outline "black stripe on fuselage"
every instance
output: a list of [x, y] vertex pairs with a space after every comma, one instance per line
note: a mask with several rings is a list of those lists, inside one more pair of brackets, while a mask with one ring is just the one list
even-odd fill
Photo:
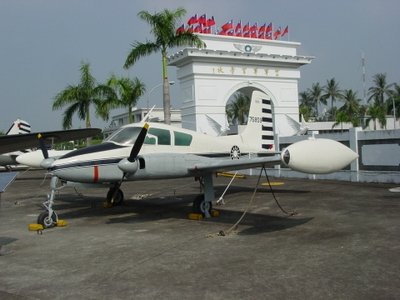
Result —
[[122, 158], [114, 158], [110, 159], [102, 159], [98, 160], [84, 161], [73, 163], [62, 165], [57, 166], [53, 166], [50, 170], [53, 171], [62, 169], [75, 168], [87, 167], [105, 165], [111, 165], [116, 164], [122, 160]]
[[[105, 165], [109, 165], [116, 164], [124, 158], [112, 158], [110, 159], [104, 159], [85, 161], [78, 162], [66, 164], [62, 165], [54, 166], [49, 170], [53, 171], [63, 169], [74, 168], [78, 168]], [[225, 152], [227, 153], [204, 153], [200, 154], [194, 153], [192, 154], [194, 155], [211, 158], [230, 158], [230, 153]], [[250, 153], [241, 153], [241, 156], [246, 156]]]
[[262, 108], [262, 113], [266, 113], [271, 114], [272, 112], [272, 110], [270, 109]]
[[118, 145], [110, 142], [107, 142], [91, 146], [84, 148], [72, 151], [68, 153], [61, 157], [60, 158], [60, 159], [69, 158], [81, 155], [94, 153], [112, 150], [129, 147], [133, 147], [131, 146], [126, 146]]
[[265, 104], [270, 105], [271, 104], [271, 100], [266, 99], [262, 99], [262, 104]]
[[269, 126], [262, 126], [262, 131], [273, 131], [273, 127]]
[[262, 120], [262, 122], [268, 122], [272, 123], [272, 118], [263, 117]]

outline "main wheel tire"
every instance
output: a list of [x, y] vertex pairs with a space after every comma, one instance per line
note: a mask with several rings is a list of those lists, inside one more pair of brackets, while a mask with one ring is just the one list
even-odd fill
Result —
[[107, 202], [112, 204], [114, 206], [122, 205], [122, 204], [124, 200], [124, 195], [123, 193], [119, 188], [116, 193], [116, 188], [110, 188], [110, 189], [107, 194]]
[[203, 215], [204, 217], [207, 211], [208, 211], [209, 214], [211, 214], [212, 208], [212, 202], [206, 202], [204, 198], [204, 195], [198, 195], [193, 202], [193, 209], [194, 213], [198, 213]]
[[57, 216], [54, 210], [51, 217], [49, 217], [49, 213], [47, 211], [43, 211], [45, 212], [40, 213], [37, 220], [37, 223], [42, 225], [44, 229], [53, 227], [56, 225], [57, 221]]

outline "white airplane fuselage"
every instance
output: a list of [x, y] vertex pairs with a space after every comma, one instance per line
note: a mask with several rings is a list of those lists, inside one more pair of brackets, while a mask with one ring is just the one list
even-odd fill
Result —
[[[261, 149], [261, 145], [257, 148], [255, 144], [245, 143], [242, 135], [215, 137], [159, 123], [148, 123], [150, 127], [147, 139], [141, 149], [139, 157], [140, 168], [133, 174], [127, 175], [126, 180], [142, 179], [171, 178], [193, 176], [193, 172], [188, 171], [195, 165], [201, 163], [209, 163], [211, 159], [216, 158], [230, 160], [242, 159], [252, 155], [262, 154], [266, 155], [275, 153]], [[71, 152], [55, 161], [52, 166], [52, 173], [61, 179], [89, 183], [106, 183], [121, 180], [123, 173], [118, 167], [118, 163], [129, 156], [132, 146], [131, 144], [123, 144], [114, 142], [111, 136], [111, 140], [98, 145]], [[152, 144], [152, 132], [159, 130], [170, 133], [169, 145], [165, 145], [169, 141], [160, 141], [155, 137], [156, 144]], [[130, 124], [121, 129], [134, 128], [141, 129], [143, 124]]]

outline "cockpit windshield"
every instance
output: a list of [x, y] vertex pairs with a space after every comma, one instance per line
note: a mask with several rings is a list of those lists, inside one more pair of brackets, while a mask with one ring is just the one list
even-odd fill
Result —
[[134, 144], [142, 128], [140, 127], [126, 127], [117, 131], [108, 138], [105, 140], [108, 142], [114, 142], [120, 144], [126, 145], [127, 144]]

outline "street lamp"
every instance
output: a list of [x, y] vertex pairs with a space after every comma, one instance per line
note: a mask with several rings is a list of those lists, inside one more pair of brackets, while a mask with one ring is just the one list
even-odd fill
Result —
[[[161, 84], [158, 84], [155, 86], [148, 92], [147, 97], [147, 115], [149, 112], [149, 101], [151, 93], [157, 88], [163, 85], [163, 83], [159, 83]], [[175, 84], [175, 81], [169, 81], [169, 85], [171, 85], [171, 86]]]

